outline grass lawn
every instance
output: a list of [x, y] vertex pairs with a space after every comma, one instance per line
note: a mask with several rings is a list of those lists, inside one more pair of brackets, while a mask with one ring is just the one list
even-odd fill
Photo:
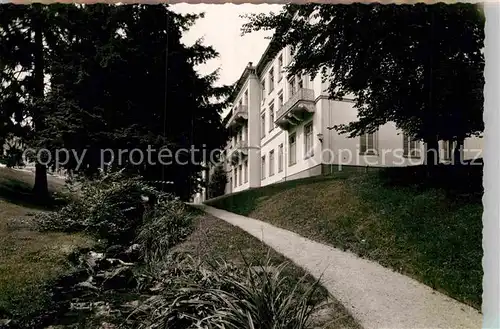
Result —
[[[238, 264], [245, 264], [245, 262], [255, 266], [263, 265], [268, 259], [270, 265], [277, 265], [288, 260], [271, 249], [257, 239], [240, 229], [212, 216], [205, 214], [201, 214], [197, 217], [196, 224], [196, 228], [187, 240], [174, 248], [173, 252], [186, 252], [194, 256], [202, 259], [213, 260], [222, 259]], [[328, 292], [321, 286], [315, 296], [318, 300], [329, 304], [325, 310], [325, 316], [321, 316], [322, 320], [318, 328], [325, 329], [360, 329], [360, 327], [339, 302], [328, 296]], [[289, 279], [290, 284], [294, 285], [302, 278], [306, 275], [306, 272], [292, 263], [289, 263], [284, 273]], [[307, 276], [305, 281], [310, 284], [315, 282], [314, 278]]]
[[[5, 168], [0, 168], [0, 308], [0, 318], [20, 317], [29, 316], [44, 308], [49, 298], [43, 286], [69, 269], [66, 258], [71, 251], [78, 247], [89, 247], [94, 243], [87, 237], [76, 234], [50, 233], [41, 233], [34, 230], [31, 222], [33, 214], [38, 211], [45, 211], [38, 205], [34, 208], [29, 202], [33, 198], [28, 194], [34, 177], [31, 173], [21, 172]], [[49, 176], [51, 190], [56, 190], [64, 184]]]
[[482, 205], [480, 199], [452, 198], [440, 188], [418, 188], [414, 186], [388, 185], [377, 172], [362, 173], [340, 173], [330, 177], [319, 177], [288, 182], [246, 191], [207, 202], [207, 204], [243, 215], [262, 220], [298, 233], [312, 239], [354, 252], [363, 257], [377, 261], [383, 265], [404, 273], [448, 295], [479, 309], [481, 304], [482, 284]]

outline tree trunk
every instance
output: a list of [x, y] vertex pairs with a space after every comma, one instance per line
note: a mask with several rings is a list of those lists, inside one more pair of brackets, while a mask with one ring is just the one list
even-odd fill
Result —
[[[43, 8], [38, 4], [34, 4], [34, 14], [32, 18], [32, 26], [34, 34], [35, 51], [34, 52], [34, 95], [37, 102], [41, 103], [44, 97], [44, 60], [43, 37], [43, 25], [42, 12]], [[47, 170], [46, 166], [36, 162], [35, 173], [35, 182], [33, 190], [34, 196], [38, 199], [46, 199], [49, 195], [47, 177]], [[34, 114], [32, 114], [35, 132], [44, 130], [44, 119], [38, 109], [33, 109]]]
[[35, 167], [35, 181], [33, 190], [33, 194], [38, 198], [47, 198], [49, 195], [48, 191], [47, 170], [46, 166], [37, 163]]

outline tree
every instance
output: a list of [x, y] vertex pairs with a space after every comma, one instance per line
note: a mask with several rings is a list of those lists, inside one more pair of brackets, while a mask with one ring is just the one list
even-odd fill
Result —
[[[0, 140], [5, 138], [7, 134], [13, 134], [27, 142], [31, 142], [37, 131], [45, 130], [45, 119], [41, 110], [46, 89], [45, 76], [48, 70], [46, 58], [52, 44], [57, 38], [57, 26], [63, 16], [58, 15], [64, 5], [46, 6], [35, 4], [21, 6], [10, 4], [1, 4], [0, 10], [0, 125], [4, 126], [0, 134]], [[46, 166], [37, 162], [33, 191], [36, 197], [43, 199], [48, 198], [48, 190]]]
[[[214, 87], [218, 72], [201, 77], [192, 67], [218, 55], [214, 49], [199, 42], [188, 48], [180, 42], [182, 32], [189, 28], [198, 17], [194, 15], [181, 16], [169, 11], [166, 5], [147, 6], [143, 5], [118, 6], [98, 4], [82, 7], [77, 11], [66, 13], [73, 15], [64, 21], [61, 40], [54, 48], [51, 58], [51, 91], [47, 94], [44, 109], [48, 124], [46, 129], [38, 134], [38, 139], [55, 151], [62, 147], [86, 153], [81, 167], [77, 168], [77, 159], [72, 155], [64, 168], [79, 174], [92, 175], [110, 158], [103, 159], [102, 150], [112, 150], [116, 157], [118, 150], [141, 150], [144, 155], [149, 147], [157, 151], [166, 146], [174, 153], [192, 148], [209, 151], [220, 148], [226, 139], [225, 130], [220, 121], [220, 113], [225, 105], [225, 96], [229, 91], [228, 87]], [[197, 189], [197, 179], [201, 173], [202, 152], [195, 152], [192, 162], [191, 155], [184, 151], [177, 162], [167, 166], [157, 163], [134, 163], [127, 157], [120, 163], [115, 160], [112, 168], [126, 168], [127, 171], [140, 174], [148, 181], [173, 181], [174, 185], [162, 186], [186, 199]]]
[[227, 182], [227, 177], [223, 165], [219, 163], [216, 165], [212, 174], [210, 177], [209, 182], [207, 187], [208, 193], [207, 193], [209, 198], [213, 198], [219, 196], [224, 195], [225, 189]]
[[477, 135], [483, 131], [482, 111], [483, 107], [483, 74], [484, 60], [482, 52], [484, 33], [484, 16], [478, 6], [473, 4], [399, 5], [362, 4], [336, 5], [310, 4], [306, 5], [286, 5], [280, 13], [247, 15], [249, 22], [242, 27], [243, 34], [258, 30], [275, 30], [271, 46], [275, 52], [289, 45], [296, 54], [288, 69], [290, 75], [305, 73], [313, 77], [321, 71], [329, 84], [328, 93], [332, 99], [339, 99], [348, 94], [355, 95], [355, 106], [358, 110], [358, 121], [335, 127], [341, 132], [353, 137], [366, 132], [373, 132], [379, 126], [391, 121], [400, 129], [413, 136], [426, 142], [428, 150], [426, 160], [429, 165], [437, 163], [438, 140], [457, 141], [459, 148], [466, 137]]

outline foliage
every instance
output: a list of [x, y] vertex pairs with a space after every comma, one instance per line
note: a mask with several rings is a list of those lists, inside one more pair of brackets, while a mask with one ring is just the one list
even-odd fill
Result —
[[224, 168], [221, 164], [217, 164], [210, 178], [209, 183], [207, 189], [209, 198], [212, 198], [223, 195], [225, 191], [225, 189], [227, 182], [227, 177]]
[[483, 109], [484, 59], [482, 51], [484, 35], [484, 16], [479, 6], [472, 4], [447, 4], [386, 5], [376, 4], [328, 5], [324, 4], [288, 5], [278, 14], [255, 14], [248, 17], [249, 21], [243, 28], [243, 33], [259, 30], [276, 30], [270, 48], [275, 52], [289, 45], [295, 55], [288, 68], [289, 76], [304, 73], [313, 77], [320, 72], [324, 74], [330, 98], [341, 99], [347, 95], [355, 95], [355, 106], [358, 110], [358, 120], [346, 125], [338, 125], [336, 129], [352, 137], [374, 131], [380, 126], [388, 122], [394, 122], [398, 128], [417, 138], [433, 144], [428, 147], [433, 148], [437, 140], [462, 140], [468, 136], [480, 134], [484, 130], [482, 114]]
[[274, 273], [270, 273], [263, 267], [259, 271], [251, 267], [243, 268], [224, 262], [217, 262], [210, 267], [188, 257], [183, 259], [173, 259], [165, 267], [161, 275], [162, 281], [156, 288], [159, 293], [142, 304], [132, 316], [138, 323], [139, 328], [219, 328], [237, 329], [252, 328], [284, 328], [295, 329], [308, 328], [311, 313], [315, 310], [315, 305], [312, 301], [312, 296], [317, 287], [317, 282], [309, 287], [304, 294], [297, 293], [298, 282], [294, 288], [290, 288], [286, 283], [288, 278], [282, 274], [286, 264], [279, 265]]
[[175, 198], [167, 196], [164, 196], [146, 213], [141, 226], [138, 231], [137, 237], [137, 241], [141, 246], [143, 253], [146, 262], [155, 262], [164, 257], [169, 252], [170, 248], [182, 241], [191, 233], [192, 229], [193, 216], [189, 212], [184, 203]]
[[[139, 4], [119, 6], [102, 4], [88, 5], [63, 5], [45, 6], [38, 4], [23, 6], [4, 4], [0, 6], [0, 61], [2, 65], [0, 69], [0, 127], [1, 135], [7, 131], [21, 137], [33, 147], [50, 148], [54, 161], [56, 149], [63, 148], [73, 151], [63, 159], [65, 169], [77, 174], [94, 175], [100, 167], [124, 168], [151, 181], [173, 181], [170, 191], [186, 200], [194, 190], [201, 168], [197, 163], [201, 162], [202, 152], [194, 152], [194, 161], [190, 161], [192, 155], [183, 153], [178, 161], [187, 160], [187, 165], [172, 164], [167, 166], [158, 163], [158, 153], [161, 148], [169, 147], [171, 156], [181, 149], [219, 149], [226, 137], [220, 118], [229, 87], [214, 87], [218, 71], [202, 76], [195, 71], [194, 66], [216, 57], [217, 53], [212, 47], [203, 45], [201, 41], [187, 47], [179, 40], [199, 16], [195, 15], [178, 15], [169, 10], [168, 5], [143, 5]], [[127, 153], [119, 159], [118, 150], [140, 149], [145, 155], [150, 147], [154, 151], [151, 162], [139, 161]], [[36, 183], [40, 181], [42, 167], [38, 167]], [[40, 80], [40, 70], [46, 74], [45, 82]], [[109, 154], [102, 150], [113, 150], [114, 159]], [[76, 158], [83, 156], [80, 167]], [[116, 160], [110, 167], [106, 164], [112, 160]]]
[[107, 240], [111, 243], [129, 242], [134, 239], [137, 228], [141, 225], [146, 208], [144, 197], [156, 195], [160, 193], [142, 181], [140, 177], [125, 177], [122, 172], [108, 174], [95, 181], [87, 181], [81, 186], [81, 190], [76, 192], [80, 195], [72, 202], [55, 213], [44, 213], [37, 216], [41, 230], [51, 230], [69, 232], [78, 232], [83, 231]]

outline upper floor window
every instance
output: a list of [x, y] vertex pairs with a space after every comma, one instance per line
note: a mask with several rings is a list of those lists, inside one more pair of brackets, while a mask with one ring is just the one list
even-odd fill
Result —
[[283, 68], [283, 56], [281, 53], [280, 56], [278, 58], [278, 63], [277, 80], [280, 81], [281, 81], [283, 74], [282, 76]]
[[404, 156], [418, 158], [420, 157], [420, 142], [417, 140], [406, 134], [404, 134], [403, 137], [403, 150]]
[[275, 122], [274, 105], [272, 102], [269, 106], [269, 131], [271, 132], [275, 127], [276, 126], [274, 122]]
[[261, 138], [264, 138], [266, 134], [265, 127], [266, 126], [265, 123], [265, 113], [264, 111], [261, 115]]
[[360, 136], [360, 154], [363, 155], [376, 155], [377, 153], [376, 147], [377, 148], [376, 142], [377, 134], [375, 133], [366, 133]]
[[244, 105], [246, 105], [247, 107], [248, 103], [248, 91], [249, 90], [245, 91], [244, 98]]
[[261, 81], [261, 99], [262, 97], [261, 101], [263, 102], [265, 98], [266, 94], [266, 90], [265, 79]]
[[296, 78], [297, 82], [297, 90], [303, 89], [304, 88], [303, 77], [299, 76]]
[[277, 107], [276, 107], [278, 111], [283, 105], [283, 91], [280, 91], [278, 96]]
[[270, 72], [269, 70], [269, 93], [271, 93], [274, 89], [274, 68], [271, 68]]
[[288, 81], [289, 97], [289, 98], [293, 96], [296, 92], [295, 81], [295, 77], [291, 77]]

